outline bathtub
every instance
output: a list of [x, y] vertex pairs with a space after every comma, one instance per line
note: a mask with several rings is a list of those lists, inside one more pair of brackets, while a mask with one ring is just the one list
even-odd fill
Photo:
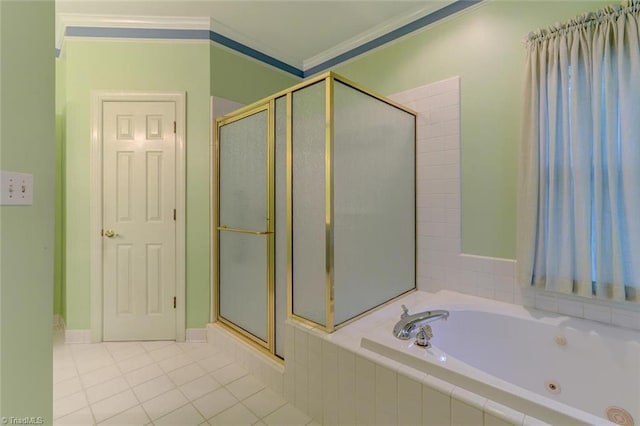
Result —
[[[447, 291], [435, 293], [416, 292], [372, 315], [373, 323], [369, 320], [353, 325], [361, 330], [360, 346], [377, 354], [413, 368], [494, 401], [551, 424], [608, 424], [607, 414], [619, 424], [632, 424], [626, 416], [631, 416], [640, 426], [640, 332], [611, 326]], [[426, 349], [415, 344], [414, 339], [403, 341], [393, 337], [391, 330], [401, 314], [400, 303], [406, 304], [411, 314], [426, 310], [445, 309], [451, 312], [448, 321], [439, 320], [430, 324], [433, 331], [432, 348]]]

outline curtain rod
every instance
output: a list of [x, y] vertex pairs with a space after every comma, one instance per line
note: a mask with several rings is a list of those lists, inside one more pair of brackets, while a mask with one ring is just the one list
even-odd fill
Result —
[[594, 12], [588, 12], [577, 16], [563, 23], [557, 23], [553, 25], [530, 32], [527, 37], [526, 43], [533, 43], [549, 39], [565, 33], [568, 31], [578, 29], [597, 24], [610, 19], [615, 18], [621, 15], [631, 13], [640, 13], [640, 0], [625, 0], [619, 5], [611, 5]]

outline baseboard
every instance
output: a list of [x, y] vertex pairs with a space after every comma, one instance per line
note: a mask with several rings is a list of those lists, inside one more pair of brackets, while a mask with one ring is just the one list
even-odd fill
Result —
[[91, 330], [87, 329], [70, 329], [72, 330], [67, 329], [65, 332], [65, 343], [91, 343]]
[[57, 314], [54, 314], [53, 319], [53, 324], [54, 328], [60, 329], [64, 329], [65, 327], [65, 323], [64, 319], [61, 315]]
[[186, 342], [190, 343], [194, 343], [207, 342], [207, 328], [187, 328], [186, 331]]
[[[65, 332], [65, 343], [91, 343], [92, 340], [91, 335], [91, 330], [87, 329], [67, 329]], [[194, 343], [207, 342], [207, 328], [193, 328], [186, 330], [186, 342]], [[64, 320], [58, 316], [54, 316], [54, 327], [60, 327], [64, 330]]]

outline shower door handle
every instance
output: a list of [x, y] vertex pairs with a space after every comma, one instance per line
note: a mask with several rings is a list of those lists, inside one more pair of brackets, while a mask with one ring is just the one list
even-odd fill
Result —
[[273, 231], [256, 231], [237, 228], [232, 228], [224, 226], [220, 226], [216, 229], [220, 231], [225, 231], [241, 233], [249, 234], [254, 235], [266, 235], [273, 234]]

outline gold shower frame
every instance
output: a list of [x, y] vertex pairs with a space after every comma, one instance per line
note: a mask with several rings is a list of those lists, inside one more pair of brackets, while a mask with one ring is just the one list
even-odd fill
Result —
[[[337, 81], [376, 99], [412, 115], [414, 119], [414, 192], [417, 191], [417, 153], [416, 148], [417, 126], [417, 113], [406, 107], [333, 72], [327, 72], [307, 80], [217, 119], [214, 131], [214, 163], [215, 167], [214, 182], [216, 193], [214, 204], [215, 227], [214, 232], [215, 261], [214, 282], [214, 318], [246, 338], [262, 350], [275, 356], [275, 253], [274, 222], [275, 190], [274, 186], [275, 160], [275, 100], [285, 96], [287, 106], [286, 127], [286, 173], [287, 279], [287, 314], [289, 318], [330, 333], [356, 320], [362, 316], [414, 290], [417, 279], [417, 202], [414, 203], [414, 287], [403, 293], [350, 319], [335, 325], [334, 298], [333, 195], [333, 139], [334, 133], [333, 112], [333, 96], [334, 82]], [[267, 185], [268, 201], [268, 275], [268, 342], [264, 341], [220, 316], [219, 311], [219, 187], [219, 130], [221, 126], [244, 118], [263, 110], [268, 111], [268, 152], [267, 159], [268, 181]], [[292, 184], [292, 147], [293, 143], [292, 120], [292, 106], [293, 93], [324, 80], [325, 82], [325, 245], [325, 325], [297, 315], [293, 311], [293, 259]]]
[[[217, 120], [215, 128], [214, 161], [215, 170], [214, 181], [216, 192], [214, 203], [214, 249], [216, 257], [214, 277], [215, 289], [214, 318], [251, 341], [255, 345], [269, 353], [275, 353], [275, 314], [274, 309], [275, 305], [274, 270], [275, 249], [274, 228], [274, 204], [275, 192], [273, 175], [274, 163], [274, 139], [275, 135], [273, 118], [274, 104], [274, 99], [266, 99], [242, 109], [231, 115], [224, 116]], [[220, 128], [261, 112], [267, 112], [267, 139], [266, 156], [267, 160], [266, 169], [267, 173], [266, 182], [267, 199], [266, 208], [266, 231], [260, 231], [232, 228], [221, 225], [219, 212], [220, 204]], [[219, 302], [219, 277], [220, 267], [219, 263], [220, 231], [239, 233], [260, 236], [265, 236], [267, 248], [267, 268], [266, 272], [267, 298], [267, 340], [265, 341], [220, 315]]]

